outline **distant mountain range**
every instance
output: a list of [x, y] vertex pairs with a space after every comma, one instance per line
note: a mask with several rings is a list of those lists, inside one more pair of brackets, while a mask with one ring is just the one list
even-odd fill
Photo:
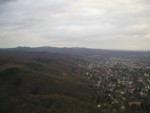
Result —
[[150, 52], [150, 51], [129, 51], [117, 50], [113, 50], [97, 49], [86, 48], [74, 47], [70, 48], [64, 47], [65, 48], [52, 47], [48, 46], [36, 47], [24, 47], [18, 46], [20, 47], [12, 48], [1, 48], [0, 51], [16, 51], [31, 52], [44, 52], [59, 53], [64, 54], [79, 55], [93, 55], [106, 54], [108, 55], [109, 54], [117, 56], [116, 55], [122, 56], [127, 55], [127, 56], [130, 55], [146, 55], [148, 54], [149, 56]]

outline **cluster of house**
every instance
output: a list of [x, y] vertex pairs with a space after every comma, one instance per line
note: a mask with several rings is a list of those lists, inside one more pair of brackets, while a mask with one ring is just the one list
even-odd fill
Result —
[[[110, 57], [102, 58], [98, 56], [93, 58], [90, 55], [90, 58], [88, 57], [85, 58], [78, 63], [79, 70], [81, 74], [86, 76], [88, 79], [96, 81], [95, 82], [95, 86], [99, 88], [98, 89], [99, 94], [96, 95], [99, 97], [103, 97], [102, 94], [105, 95], [102, 102], [100, 99], [97, 105], [98, 109], [99, 108], [104, 105], [117, 105], [118, 103], [120, 109], [124, 110], [127, 106], [138, 105], [150, 96], [150, 69], [148, 66], [147, 62], [143, 62], [140, 56], [139, 60], [137, 57], [136, 59], [132, 58], [114, 57]], [[104, 98], [105, 99], [107, 100], [105, 102]]]

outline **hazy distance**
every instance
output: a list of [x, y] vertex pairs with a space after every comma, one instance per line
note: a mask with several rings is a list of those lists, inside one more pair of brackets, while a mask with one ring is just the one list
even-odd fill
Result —
[[0, 48], [4, 48], [20, 46], [25, 46], [34, 47], [43, 46], [66, 47], [82, 47], [95, 48], [106, 49], [139, 50], [150, 50], [150, 2], [149, 0], [104, 0], [56, 0], [0, 0]]

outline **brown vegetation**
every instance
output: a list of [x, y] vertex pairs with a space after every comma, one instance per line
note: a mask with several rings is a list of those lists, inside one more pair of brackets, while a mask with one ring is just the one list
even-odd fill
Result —
[[77, 66], [75, 62], [77, 57], [69, 55], [57, 54], [34, 52], [22, 52], [24, 53], [18, 52], [1, 52], [0, 55], [0, 109], [0, 113], [94, 113], [98, 112], [97, 106], [93, 103], [94, 93], [96, 91], [96, 87], [91, 84], [93, 83], [86, 78], [75, 73], [75, 71], [71, 71]]

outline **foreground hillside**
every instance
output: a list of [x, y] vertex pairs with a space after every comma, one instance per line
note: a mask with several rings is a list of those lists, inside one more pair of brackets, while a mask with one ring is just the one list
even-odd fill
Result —
[[0, 108], [0, 113], [96, 113], [98, 109], [97, 108], [93, 101], [94, 95], [96, 88], [93, 84], [93, 82], [82, 76], [75, 74], [76, 64], [78, 57], [68, 56], [70, 55], [57, 54], [53, 54], [45, 52], [6, 52], [2, 51], [4, 52], [0, 52]]

